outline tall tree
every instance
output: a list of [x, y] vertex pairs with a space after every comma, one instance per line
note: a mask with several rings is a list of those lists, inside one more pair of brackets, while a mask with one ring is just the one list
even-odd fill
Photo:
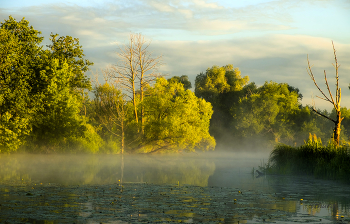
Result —
[[[136, 39], [135, 46], [135, 51], [137, 58], [138, 70], [138, 74], [140, 94], [140, 102], [143, 102], [144, 96], [144, 91], [147, 86], [157, 78], [157, 74], [156, 72], [158, 68], [161, 64], [161, 60], [162, 56], [153, 57], [151, 52], [148, 49], [149, 45], [150, 47], [150, 42], [147, 43], [144, 37], [140, 34], [133, 34], [135, 39]], [[143, 134], [144, 122], [144, 109], [141, 103], [141, 126], [142, 132]]]
[[207, 69], [205, 73], [201, 73], [196, 77], [195, 82], [195, 95], [206, 100], [206, 101], [211, 103], [213, 107], [214, 113], [210, 122], [210, 132], [215, 138], [220, 145], [220, 139], [224, 138], [231, 130], [230, 124], [232, 123], [232, 117], [230, 113], [231, 107], [239, 100], [240, 92], [249, 80], [248, 76], [241, 77], [241, 73], [238, 68], [234, 68], [231, 64], [221, 67], [217, 66], [213, 66]]
[[333, 98], [328, 82], [326, 74], [326, 72], [324, 69], [324, 76], [325, 82], [329, 95], [329, 96], [326, 95], [317, 84], [311, 68], [310, 62], [308, 57], [307, 56], [308, 68], [307, 70], [309, 75], [317, 88], [323, 96], [324, 97], [318, 97], [332, 104], [334, 109], [336, 112], [336, 118], [334, 119], [318, 111], [313, 107], [313, 111], [317, 114], [333, 122], [335, 126], [333, 130], [333, 140], [335, 145], [338, 146], [340, 141], [341, 123], [343, 119], [341, 116], [341, 108], [340, 104], [341, 100], [341, 89], [339, 86], [339, 80], [338, 69], [339, 67], [337, 59], [336, 52], [333, 41], [332, 40], [333, 51], [335, 63], [333, 65], [335, 69], [336, 76], [336, 87], [335, 98]]
[[119, 63], [111, 67], [111, 71], [109, 73], [112, 78], [116, 78], [118, 82], [131, 96], [132, 101], [134, 109], [133, 110], [134, 112], [135, 122], [138, 123], [137, 102], [136, 95], [137, 87], [136, 89], [137, 81], [138, 56], [135, 54], [136, 40], [135, 35], [131, 34], [129, 38], [129, 43], [119, 47], [119, 51], [117, 54], [119, 58]]
[[146, 121], [145, 128], [144, 144], [140, 150], [144, 152], [152, 152], [183, 151], [181, 150], [193, 151], [197, 149], [205, 150], [214, 149], [215, 145], [215, 140], [209, 133], [209, 122], [213, 112], [211, 104], [197, 97], [189, 90], [185, 90], [182, 84], [177, 82], [169, 82], [163, 78], [158, 78], [154, 87], [147, 89], [147, 96], [144, 101]]
[[0, 27], [0, 151], [16, 151], [19, 146], [23, 144], [25, 139], [30, 133], [32, 129], [31, 123], [32, 123], [33, 114], [38, 110], [41, 98], [39, 93], [33, 93], [33, 84], [35, 81], [35, 69], [37, 66], [39, 57], [43, 47], [38, 46], [42, 42], [43, 37], [38, 36], [42, 33], [30, 26], [28, 21], [23, 18], [19, 23], [10, 15], [9, 19], [2, 23]]
[[0, 57], [0, 139], [0, 147], [14, 151], [30, 137], [30, 141], [50, 144], [59, 140], [66, 142], [67, 138], [82, 137], [87, 129], [93, 132], [90, 126], [84, 124], [84, 119], [78, 115], [82, 99], [78, 89], [90, 88], [90, 82], [84, 73], [92, 63], [83, 59], [83, 52], [77, 40], [68, 36], [56, 39], [57, 35], [52, 35], [52, 45], [48, 45], [51, 49], [43, 50], [40, 44], [43, 38], [39, 36], [40, 32], [34, 29], [24, 17], [19, 23], [11, 16], [1, 24], [0, 35], [1, 40]]
[[[139, 102], [143, 102], [145, 87], [155, 80], [157, 74], [155, 73], [161, 64], [161, 56], [154, 57], [149, 50], [150, 43], [145, 41], [144, 37], [140, 34], [130, 34], [129, 43], [120, 47], [118, 55], [119, 59], [119, 63], [112, 67], [113, 72], [111, 74], [112, 77], [117, 79], [122, 86], [131, 94], [131, 98], [133, 103], [134, 109], [135, 122], [138, 123], [139, 119], [138, 113], [137, 98], [136, 98], [139, 88], [140, 99], [139, 97]], [[144, 117], [143, 115], [144, 113], [143, 108], [141, 108], [141, 126], [143, 130]]]

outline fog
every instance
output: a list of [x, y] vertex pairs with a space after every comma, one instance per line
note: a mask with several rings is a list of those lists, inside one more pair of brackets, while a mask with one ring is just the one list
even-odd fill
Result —
[[[40, 154], [24, 154], [0, 155], [0, 177], [1, 181], [14, 181], [40, 183], [54, 183], [68, 185], [100, 184], [127, 183], [177, 184], [186, 184], [198, 186], [238, 186], [244, 178], [251, 178], [251, 172], [254, 166], [255, 169], [268, 159], [268, 152], [254, 153], [238, 152], [234, 153], [224, 152], [204, 152], [199, 153], [186, 153], [159, 155], [78, 155], [50, 154], [46, 155]], [[240, 181], [231, 181], [238, 178]]]
[[331, 223], [335, 221], [350, 221], [350, 187], [345, 184], [308, 177], [268, 175], [257, 176], [251, 172], [267, 162], [269, 153], [265, 152], [212, 152], [196, 153], [125, 155], [106, 155], [22, 154], [0, 155], [0, 222], [5, 221], [17, 223], [38, 223], [55, 220], [59, 223], [107, 223], [178, 222], [195, 223], [211, 221], [215, 223], [261, 223], [267, 221], [277, 223], [313, 222]]

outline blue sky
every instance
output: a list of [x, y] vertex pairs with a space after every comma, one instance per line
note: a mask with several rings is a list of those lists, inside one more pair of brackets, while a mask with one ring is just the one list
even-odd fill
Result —
[[31, 1], [27, 0], [0, 0], [0, 20], [4, 21], [10, 15], [19, 20], [24, 16], [36, 30], [40, 30], [45, 38], [44, 44], [49, 43], [49, 36], [51, 32], [79, 38], [87, 58], [95, 63], [91, 70], [95, 73], [109, 65], [117, 63], [116, 52], [119, 44], [126, 43], [131, 32], [142, 33], [151, 43], [151, 49], [154, 55], [163, 55], [164, 66], [159, 70], [170, 77], [176, 75], [188, 75], [193, 83], [196, 75], [214, 65], [232, 64], [240, 69], [243, 76], [249, 76], [251, 81], [261, 85], [266, 81], [285, 82], [300, 89], [304, 96], [303, 104], [312, 104], [313, 95], [316, 107], [330, 109], [330, 105], [316, 98], [317, 92], [306, 71], [306, 55], [309, 54], [316, 78], [321, 86], [324, 82], [322, 69], [326, 69], [332, 88], [334, 79], [333, 56], [331, 41], [333, 40], [337, 51], [338, 61], [341, 65], [339, 72], [343, 93], [343, 106], [350, 108], [350, 92], [348, 88], [350, 81], [350, 0], [277, 0], [273, 1], [261, 0], [220, 0], [216, 1], [202, 0], [124, 0], [84, 1], [72, 0], [68, 1], [46, 0]]

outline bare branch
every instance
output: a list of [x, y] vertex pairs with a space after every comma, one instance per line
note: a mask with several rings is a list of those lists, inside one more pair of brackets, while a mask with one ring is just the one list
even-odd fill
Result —
[[311, 66], [310, 63], [308, 56], [307, 55], [308, 69], [307, 71], [309, 75], [313, 81], [318, 90], [319, 90], [326, 99], [328, 101], [333, 104], [335, 103], [331, 101], [324, 93], [320, 88], [316, 82], [316, 81], [312, 72]]
[[335, 65], [333, 63], [334, 68], [335, 66], [336, 71], [336, 85], [337, 89], [336, 94], [336, 101], [339, 106], [340, 103], [340, 96], [341, 92], [340, 94], [339, 82], [338, 69], [340, 66], [341, 65], [338, 65], [337, 59], [336, 52], [333, 40], [332, 42], [333, 50], [335, 62]]
[[318, 98], [326, 101], [329, 102], [327, 99], [317, 96], [316, 97]]
[[325, 115], [319, 112], [314, 108], [312, 108], [315, 113], [327, 119], [332, 121], [332, 122], [336, 123], [336, 121]]
[[328, 90], [330, 96], [332, 100], [333, 105], [335, 108], [335, 104], [331, 91], [327, 80], [326, 71], [324, 70], [325, 79], [325, 83]]

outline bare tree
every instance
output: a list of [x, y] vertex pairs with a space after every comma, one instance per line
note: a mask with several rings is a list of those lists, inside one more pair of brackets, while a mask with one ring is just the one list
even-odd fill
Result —
[[[140, 102], [143, 102], [144, 95], [144, 91], [147, 85], [148, 85], [155, 80], [158, 76], [156, 72], [158, 68], [161, 64], [161, 60], [162, 56], [154, 57], [153, 57], [151, 52], [147, 50], [151, 42], [146, 43], [145, 38], [140, 34], [134, 34], [134, 38], [136, 39], [135, 46], [135, 54], [137, 55], [138, 59], [137, 64], [138, 62], [138, 74], [140, 93]], [[141, 107], [141, 122], [142, 132], [143, 134], [144, 118], [144, 109], [145, 108]]]
[[117, 65], [111, 66], [111, 71], [109, 71], [110, 77], [117, 79], [118, 84], [120, 84], [126, 91], [130, 93], [134, 108], [135, 121], [138, 122], [138, 118], [136, 100], [136, 86], [138, 59], [137, 55], [135, 55], [135, 35], [131, 34], [129, 40], [129, 44], [124, 45], [119, 47], [118, 58], [119, 56], [120, 61]]
[[320, 91], [323, 96], [324, 97], [319, 97], [319, 98], [331, 103], [333, 106], [335, 110], [337, 115], [336, 119], [333, 119], [323, 114], [318, 111], [313, 107], [313, 111], [319, 115], [333, 122], [334, 122], [335, 126], [333, 132], [333, 140], [335, 145], [338, 146], [340, 140], [341, 122], [343, 119], [341, 116], [340, 104], [341, 100], [341, 89], [339, 86], [339, 82], [338, 69], [340, 65], [338, 65], [337, 59], [336, 52], [333, 41], [332, 41], [335, 63], [333, 65], [336, 71], [336, 92], [335, 99], [334, 99], [332, 94], [327, 80], [326, 72], [324, 69], [324, 76], [325, 82], [329, 95], [328, 97], [321, 89], [316, 82], [314, 75], [313, 75], [309, 59], [307, 56], [308, 66], [307, 71], [309, 75], [313, 81], [318, 90]]
[[[135, 121], [138, 123], [139, 120], [136, 96], [139, 87], [140, 99], [139, 97], [141, 103], [144, 97], [144, 93], [145, 87], [155, 80], [158, 76], [156, 72], [161, 64], [161, 60], [162, 56], [153, 57], [151, 52], [148, 49], [150, 45], [150, 42], [146, 42], [144, 38], [141, 34], [130, 34], [129, 43], [125, 45], [119, 47], [118, 57], [120, 62], [112, 67], [113, 72], [111, 73], [111, 77], [117, 80], [117, 81], [124, 89], [130, 93], [134, 108]], [[144, 119], [144, 111], [141, 107], [141, 126], [143, 131]]]

